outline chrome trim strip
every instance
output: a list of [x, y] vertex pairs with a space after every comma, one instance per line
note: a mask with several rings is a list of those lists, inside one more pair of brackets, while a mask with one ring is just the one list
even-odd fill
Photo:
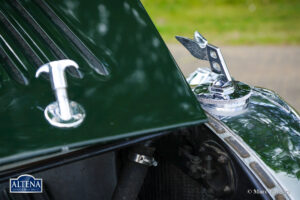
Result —
[[241, 145], [240, 144], [239, 142], [230, 136], [223, 139], [228, 142], [229, 146], [230, 145], [237, 151], [242, 158], [246, 158], [250, 157], [250, 155], [245, 148]]
[[271, 178], [266, 173], [264, 169], [262, 169], [262, 168], [258, 163], [254, 161], [249, 164], [250, 166], [253, 170], [260, 178], [264, 184], [265, 185], [270, 189], [275, 187], [275, 185]]

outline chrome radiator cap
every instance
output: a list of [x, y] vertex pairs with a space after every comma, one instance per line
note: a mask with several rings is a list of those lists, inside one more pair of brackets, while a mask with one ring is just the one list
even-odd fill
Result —
[[231, 116], [238, 115], [246, 111], [248, 106], [250, 95], [251, 97], [251, 88], [249, 85], [233, 80], [228, 70], [220, 49], [213, 45], [209, 44], [203, 36], [197, 32], [195, 32], [194, 39], [189, 39], [184, 37], [176, 36], [177, 40], [182, 43], [193, 56], [199, 59], [209, 61], [211, 70], [207, 69], [199, 68], [187, 78], [188, 83], [190, 84], [200, 103], [203, 109], [214, 115], [221, 116]]

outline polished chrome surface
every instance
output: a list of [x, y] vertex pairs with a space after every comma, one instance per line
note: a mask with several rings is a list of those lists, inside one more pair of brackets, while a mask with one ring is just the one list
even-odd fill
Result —
[[38, 69], [36, 73], [36, 77], [39, 77], [41, 73], [45, 73], [49, 74], [51, 85], [56, 97], [56, 101], [47, 106], [44, 112], [46, 118], [50, 124], [57, 127], [66, 128], [76, 127], [80, 125], [83, 121], [85, 117], [85, 112], [83, 108], [77, 103], [73, 101], [69, 101], [67, 93], [67, 82], [65, 74], [65, 68], [72, 67], [76, 69], [80, 69], [77, 63], [71, 60], [66, 59], [64, 60], [60, 60], [51, 62], [43, 65]]
[[232, 81], [232, 79], [229, 72], [224, 59], [222, 55], [221, 50], [217, 47], [208, 43], [206, 39], [198, 32], [196, 31], [194, 34], [194, 40], [187, 38], [179, 36], [176, 36], [176, 39], [183, 44], [192, 55], [197, 58], [203, 60], [208, 60], [210, 63], [211, 68], [213, 72], [224, 75], [225, 80], [224, 84]]
[[192, 88], [193, 88], [199, 85], [203, 84], [207, 84], [211, 83], [215, 80], [216, 80], [219, 75], [215, 73], [211, 72], [211, 70], [207, 68], [197, 68], [196, 70], [187, 77], [187, 81], [191, 87]]
[[221, 52], [219, 48], [213, 45], [209, 44], [205, 38], [199, 33], [195, 31], [194, 40], [182, 37], [177, 36], [176, 38], [188, 49], [193, 56], [199, 59], [204, 60], [208, 60], [210, 63], [211, 71], [200, 69], [190, 75], [187, 79], [191, 86], [192, 87], [196, 87], [194, 90], [201, 105], [203, 109], [210, 113], [214, 115], [221, 116], [227, 116], [238, 115], [242, 113], [247, 109], [248, 101], [251, 95], [251, 88], [245, 84], [235, 81], [231, 77]]
[[[194, 90], [193, 90], [197, 97], [203, 109], [212, 114], [218, 116], [233, 116], [241, 114], [247, 110], [249, 99], [251, 95], [251, 88], [247, 85], [241, 82], [235, 82], [235, 87], [238, 88], [231, 93], [225, 95], [218, 95], [214, 93], [212, 93], [210, 88], [210, 84], [202, 84], [194, 88]], [[226, 92], [227, 88], [221, 88], [225, 91], [223, 94]], [[231, 88], [229, 87], [228, 89], [230, 93]]]
[[[246, 84], [237, 81], [233, 81], [235, 90], [230, 85], [223, 85], [222, 87], [218, 87], [221, 75], [213, 72], [206, 68], [199, 68], [189, 76], [187, 80], [197, 97], [203, 109], [212, 114], [218, 116], [233, 116], [241, 114], [247, 110], [249, 99], [251, 95], [251, 88]], [[211, 86], [214, 85], [214, 87]]]
[[144, 165], [151, 166], [157, 166], [158, 164], [153, 157], [139, 154], [135, 153], [130, 153], [128, 156], [129, 160], [130, 160], [137, 163]]

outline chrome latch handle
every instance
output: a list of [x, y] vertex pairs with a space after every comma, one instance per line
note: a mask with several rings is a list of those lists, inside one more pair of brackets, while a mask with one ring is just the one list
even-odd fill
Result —
[[85, 112], [83, 108], [77, 103], [73, 101], [69, 101], [67, 91], [67, 82], [65, 74], [65, 69], [69, 67], [74, 67], [75, 69], [79, 69], [77, 63], [71, 60], [65, 59], [66, 60], [61, 60], [50, 62], [39, 67], [36, 73], [36, 78], [40, 76], [41, 73], [48, 73], [51, 83], [52, 88], [55, 94], [56, 101], [47, 106], [44, 112], [46, 118], [51, 125], [58, 127], [65, 128], [76, 127], [80, 125], [83, 121], [85, 117]]

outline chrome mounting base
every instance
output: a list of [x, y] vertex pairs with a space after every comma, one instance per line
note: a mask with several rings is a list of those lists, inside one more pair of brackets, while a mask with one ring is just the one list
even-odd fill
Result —
[[48, 105], [45, 110], [44, 113], [45, 117], [50, 124], [56, 127], [63, 128], [75, 128], [79, 126], [83, 121], [85, 117], [85, 111], [81, 105], [73, 101], [71, 101], [70, 104], [70, 110], [72, 114], [70, 119], [66, 120], [62, 119], [60, 114], [60, 110], [57, 102], [54, 102]]

